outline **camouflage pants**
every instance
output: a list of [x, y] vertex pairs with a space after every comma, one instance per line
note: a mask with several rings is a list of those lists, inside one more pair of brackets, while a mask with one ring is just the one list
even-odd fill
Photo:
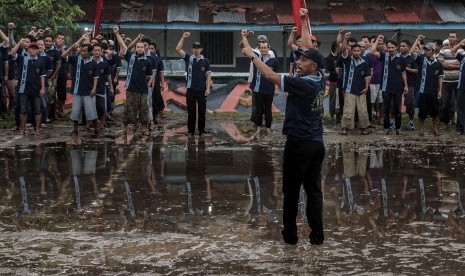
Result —
[[126, 94], [126, 100], [124, 110], [124, 116], [123, 123], [126, 124], [134, 123], [138, 121], [143, 125], [148, 124], [148, 98], [147, 94], [136, 93], [127, 91]]

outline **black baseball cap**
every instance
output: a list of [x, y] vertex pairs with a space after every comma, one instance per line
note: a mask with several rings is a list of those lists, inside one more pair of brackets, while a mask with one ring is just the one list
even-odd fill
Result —
[[308, 59], [310, 59], [317, 63], [319, 68], [324, 68], [323, 57], [320, 53], [320, 52], [314, 49], [308, 49], [304, 51], [300, 50], [298, 50], [294, 52], [296, 56], [300, 57], [303, 56]]
[[203, 48], [201, 43], [197, 41], [198, 42], [194, 42], [192, 45], [192, 48]]

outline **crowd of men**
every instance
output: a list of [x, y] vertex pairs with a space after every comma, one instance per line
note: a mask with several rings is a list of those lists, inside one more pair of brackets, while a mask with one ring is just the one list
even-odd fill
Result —
[[465, 40], [458, 41], [456, 32], [450, 31], [447, 40], [435, 39], [425, 44], [425, 35], [419, 35], [415, 41], [403, 40], [399, 43], [392, 40], [386, 40], [382, 35], [370, 37], [364, 35], [359, 41], [352, 37], [350, 33], [341, 28], [338, 34], [337, 39], [332, 45], [330, 54], [325, 58], [325, 67], [328, 80], [330, 102], [329, 111], [331, 118], [336, 117], [336, 122], [341, 124], [341, 135], [347, 135], [349, 131], [355, 127], [355, 121], [362, 134], [369, 134], [368, 128], [374, 128], [377, 122], [382, 125], [386, 134], [393, 132], [400, 135], [402, 126], [402, 102], [404, 103], [409, 122], [406, 130], [416, 130], [413, 117], [417, 114], [419, 121], [418, 135], [425, 136], [424, 122], [428, 116], [433, 120], [432, 131], [433, 135], [439, 135], [439, 122], [449, 125], [455, 125], [459, 134], [464, 134], [464, 112], [465, 108], [463, 92], [465, 88], [463, 84], [463, 60]]
[[121, 58], [128, 61], [128, 74], [126, 85], [127, 95], [124, 114], [124, 132], [127, 133], [127, 124], [135, 124], [135, 129], [141, 128], [142, 134], [147, 135], [153, 123], [157, 123], [159, 117], [163, 115], [164, 104], [161, 94], [161, 89], [164, 85], [163, 63], [156, 48], [156, 43], [151, 39], [141, 34], [132, 40], [119, 33], [119, 29], [115, 27], [114, 32], [120, 46], [117, 52], [115, 48], [115, 41], [105, 39], [101, 34], [91, 38], [91, 32], [87, 31], [78, 41], [67, 48], [63, 33], [51, 34], [50, 29], [38, 30], [34, 27], [28, 35], [22, 38], [16, 44], [14, 32], [16, 26], [9, 22], [7, 35], [0, 29], [1, 44], [0, 51], [1, 100], [0, 105], [1, 118], [5, 119], [8, 115], [15, 116], [15, 125], [12, 130], [26, 134], [26, 124], [32, 124], [36, 134], [52, 120], [64, 116], [64, 106], [66, 101], [68, 76], [71, 75], [72, 83], [70, 92], [72, 96], [72, 108], [70, 118], [74, 123], [73, 134], [78, 134], [79, 119], [90, 131], [93, 126], [96, 136], [107, 124], [107, 119], [111, 121], [112, 112], [114, 108], [115, 92], [121, 67]]

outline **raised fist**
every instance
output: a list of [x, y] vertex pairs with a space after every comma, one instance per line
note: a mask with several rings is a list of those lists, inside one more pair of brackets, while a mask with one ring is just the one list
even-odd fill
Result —
[[184, 38], [189, 38], [190, 36], [190, 32], [184, 32], [183, 35]]

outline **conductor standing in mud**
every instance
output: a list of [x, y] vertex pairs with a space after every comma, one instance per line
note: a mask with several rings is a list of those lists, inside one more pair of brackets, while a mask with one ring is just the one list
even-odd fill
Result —
[[256, 68], [261, 72], [262, 76], [272, 83], [280, 86], [282, 90], [288, 92], [283, 133], [287, 138], [284, 151], [283, 164], [283, 192], [284, 196], [283, 213], [283, 226], [282, 235], [284, 242], [292, 245], [297, 244], [298, 240], [296, 220], [298, 209], [300, 187], [302, 183], [307, 194], [306, 212], [309, 226], [312, 230], [309, 236], [310, 243], [314, 245], [323, 245], [324, 238], [322, 217], [323, 205], [320, 179], [322, 164], [325, 154], [325, 149], [323, 141], [322, 113], [323, 107], [323, 96], [325, 88], [325, 79], [320, 69], [324, 68], [323, 57], [318, 51], [314, 49], [311, 41], [307, 24], [308, 9], [300, 9], [300, 14], [302, 21], [302, 39], [307, 44], [302, 46], [309, 49], [295, 52], [299, 58], [297, 62], [297, 77], [281, 76], [257, 58], [256, 59], [247, 39], [247, 32], [242, 31], [243, 54], [250, 58]]

